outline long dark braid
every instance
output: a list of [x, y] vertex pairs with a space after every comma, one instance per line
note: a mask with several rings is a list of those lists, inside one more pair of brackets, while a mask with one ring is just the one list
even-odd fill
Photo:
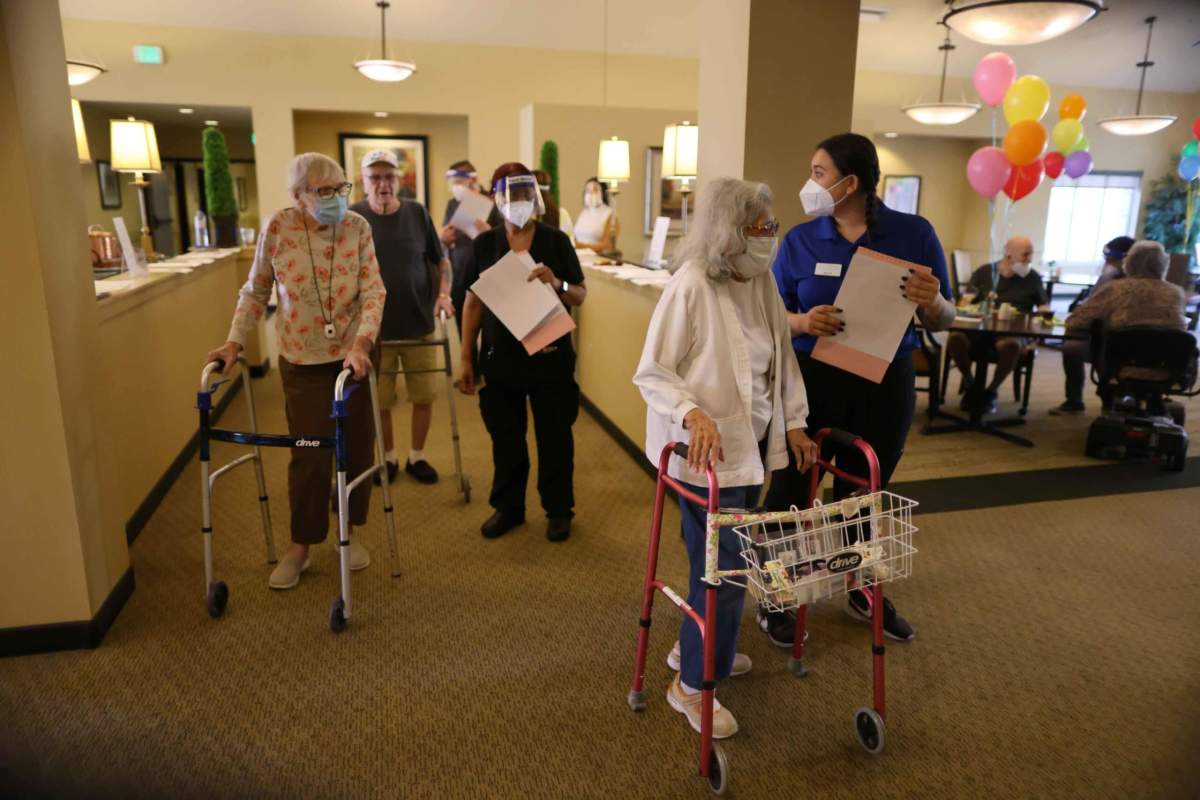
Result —
[[874, 144], [866, 137], [852, 133], [843, 133], [828, 138], [818, 144], [818, 149], [822, 149], [828, 154], [842, 176], [854, 175], [858, 178], [859, 189], [864, 195], [865, 218], [868, 238], [877, 218], [877, 213], [880, 202], [877, 192], [880, 175], [880, 169], [878, 157]]

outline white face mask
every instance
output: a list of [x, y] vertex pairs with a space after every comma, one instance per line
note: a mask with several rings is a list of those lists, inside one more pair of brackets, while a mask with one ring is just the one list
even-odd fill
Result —
[[584, 197], [584, 203], [586, 208], [599, 208], [602, 204], [602, 196], [597, 193], [587, 193]]
[[735, 257], [734, 264], [741, 278], [751, 279], [767, 273], [772, 268], [778, 245], [777, 237], [756, 237], [747, 238], [747, 251]]
[[519, 229], [524, 227], [533, 216], [534, 208], [535, 204], [531, 201], [511, 201], [503, 206], [502, 213], [505, 219], [514, 226]]
[[452, 195], [456, 201], [461, 201], [467, 190], [467, 186], [463, 184], [451, 184], [450, 189]]
[[[828, 216], [832, 214], [839, 200], [835, 201], [829, 190], [846, 180], [850, 176], [846, 176], [827, 189], [810, 178], [798, 194], [807, 215], [814, 216]], [[841, 199], [846, 199], [844, 194]]]
[[1032, 267], [1032, 263], [1027, 263], [1013, 262], [1011, 265], [1014, 274], [1022, 278], [1026, 277], [1031, 271]]

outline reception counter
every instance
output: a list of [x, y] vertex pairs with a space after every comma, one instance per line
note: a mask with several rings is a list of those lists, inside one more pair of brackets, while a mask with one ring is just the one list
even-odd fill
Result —
[[138, 533], [180, 469], [190, 457], [197, 429], [195, 398], [204, 354], [225, 340], [241, 283], [249, 266], [240, 248], [193, 254], [154, 265], [149, 275], [131, 280], [123, 275], [96, 282], [99, 323], [97, 352], [106, 381], [105, 392], [96, 402], [97, 453], [100, 463], [101, 490], [116, 503], [130, 541]]

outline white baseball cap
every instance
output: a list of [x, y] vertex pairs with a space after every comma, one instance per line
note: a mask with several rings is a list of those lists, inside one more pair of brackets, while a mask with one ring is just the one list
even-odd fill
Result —
[[399, 161], [395, 153], [388, 150], [379, 149], [368, 153], [363, 157], [360, 167], [364, 172], [369, 166], [378, 163], [385, 163], [395, 168], [399, 168]]

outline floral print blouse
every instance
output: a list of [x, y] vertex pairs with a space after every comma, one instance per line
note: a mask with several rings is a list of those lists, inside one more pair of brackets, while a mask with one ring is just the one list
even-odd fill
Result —
[[[363, 217], [350, 211], [338, 226], [319, 225], [298, 208], [286, 208], [273, 215], [260, 239], [247, 282], [242, 286], [228, 339], [241, 344], [266, 311], [273, 284], [277, 287], [276, 330], [281, 356], [292, 364], [311, 365], [343, 360], [359, 335], [375, 341], [379, 330], [386, 293], [380, 275], [369, 224]], [[327, 319], [336, 326], [333, 340], [324, 334]]]

